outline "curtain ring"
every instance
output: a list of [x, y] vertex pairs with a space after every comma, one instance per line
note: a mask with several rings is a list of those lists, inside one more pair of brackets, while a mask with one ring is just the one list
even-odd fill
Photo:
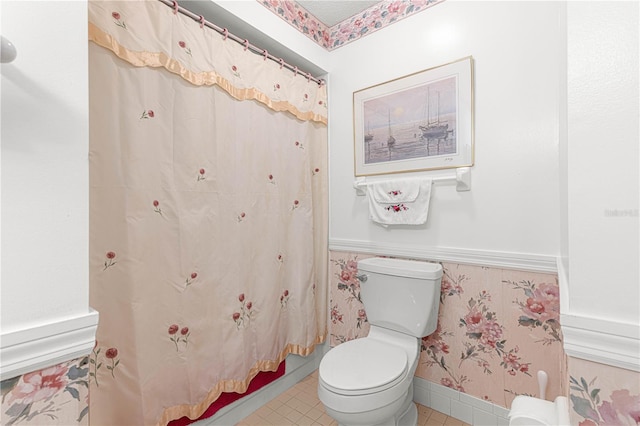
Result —
[[293, 70], [294, 74], [294, 77], [297, 76], [298, 72], [298, 68], [296, 65]]
[[244, 50], [246, 51], [249, 47], [249, 42], [246, 38], [244, 41]]
[[267, 60], [269, 55], [267, 50], [265, 49], [263, 52], [264, 58], [262, 59], [266, 61]]
[[228, 30], [229, 29], [225, 28], [223, 30], [224, 41], [226, 41], [228, 37]]
[[203, 28], [204, 28], [205, 22], [205, 20], [203, 16], [201, 15], [199, 16], [200, 20], [199, 19], [200, 23], [200, 27]]
[[173, 0], [173, 6], [174, 10], [173, 13], [176, 14], [178, 13], [178, 6], [179, 8], [177, 0]]
[[280, 69], [282, 69], [284, 64], [284, 62], [282, 58], [279, 58]]
[[306, 77], [308, 81], [309, 82], [310, 82], [311, 76], [309, 72], [306, 73]]

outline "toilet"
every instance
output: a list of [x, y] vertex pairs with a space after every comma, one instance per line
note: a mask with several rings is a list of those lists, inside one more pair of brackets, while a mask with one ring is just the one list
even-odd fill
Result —
[[434, 332], [437, 326], [442, 268], [440, 264], [389, 258], [369, 258], [358, 262], [358, 278], [361, 283], [361, 296], [370, 326], [370, 331], [367, 337], [346, 342], [328, 351], [321, 361], [319, 368], [318, 395], [328, 414], [341, 425], [398, 425], [415, 426], [417, 422], [417, 408], [413, 400], [413, 379], [419, 356], [421, 338]]

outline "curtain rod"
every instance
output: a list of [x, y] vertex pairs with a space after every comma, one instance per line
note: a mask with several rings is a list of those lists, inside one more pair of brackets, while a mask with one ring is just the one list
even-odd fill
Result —
[[179, 12], [204, 26], [212, 29], [224, 36], [242, 45], [247, 49], [259, 54], [279, 64], [294, 72], [296, 75], [300, 75], [321, 85], [325, 84], [325, 80], [316, 78], [309, 73], [305, 73], [297, 68], [299, 67], [286, 63], [282, 58], [278, 58], [268, 53], [267, 49], [263, 49], [251, 44], [247, 39], [242, 39], [231, 33], [225, 28], [221, 28], [210, 22], [205, 20], [203, 16], [194, 14], [194, 13], [178, 5], [177, 0], [157, 0], [174, 9], [174, 13]]

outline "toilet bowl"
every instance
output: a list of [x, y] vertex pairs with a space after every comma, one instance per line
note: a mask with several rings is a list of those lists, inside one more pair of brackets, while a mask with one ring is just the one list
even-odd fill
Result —
[[413, 379], [418, 363], [421, 337], [429, 335], [436, 330], [442, 268], [440, 264], [384, 258], [372, 258], [359, 261], [358, 268], [361, 285], [361, 296], [371, 328], [367, 337], [346, 342], [330, 350], [322, 359], [319, 369], [318, 395], [328, 414], [341, 425], [392, 425], [415, 426], [417, 422], [417, 408], [413, 400]]
[[509, 426], [570, 426], [568, 402], [567, 398], [560, 396], [556, 398], [554, 402], [528, 396], [519, 395], [515, 398], [512, 403], [509, 415]]
[[319, 369], [319, 377], [318, 394], [328, 414], [342, 425], [415, 425], [417, 420], [417, 409], [413, 401], [413, 378], [417, 365], [419, 351], [418, 340], [411, 336], [400, 336], [394, 335], [385, 330], [372, 326], [368, 337], [344, 343], [328, 352], [322, 360]]

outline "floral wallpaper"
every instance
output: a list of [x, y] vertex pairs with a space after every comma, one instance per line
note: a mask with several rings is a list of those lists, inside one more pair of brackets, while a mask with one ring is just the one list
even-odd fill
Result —
[[569, 358], [569, 400], [571, 420], [572, 425], [586, 426], [605, 425], [640, 425], [640, 373], [609, 366], [580, 359]]
[[88, 417], [89, 357], [84, 357], [8, 379], [1, 382], [2, 393], [0, 423], [7, 426], [17, 424], [44, 425], [88, 425]]
[[331, 27], [324, 24], [296, 2], [289, 0], [257, 0], [281, 18], [321, 46], [328, 50], [333, 50], [413, 14], [424, 10], [445, 0], [401, 0], [380, 2], [358, 14]]
[[[566, 376], [566, 364], [559, 321], [559, 292], [555, 274], [527, 272], [442, 262], [444, 273], [441, 286], [438, 327], [433, 334], [422, 339], [421, 354], [416, 376], [508, 408], [515, 395], [522, 394], [538, 396], [537, 370], [545, 370], [549, 376], [547, 399], [552, 399], [559, 395], [564, 395], [567, 385], [562, 378]], [[358, 260], [371, 256], [333, 251], [330, 255], [331, 345], [366, 336], [370, 327], [360, 297], [360, 285], [356, 277]]]

